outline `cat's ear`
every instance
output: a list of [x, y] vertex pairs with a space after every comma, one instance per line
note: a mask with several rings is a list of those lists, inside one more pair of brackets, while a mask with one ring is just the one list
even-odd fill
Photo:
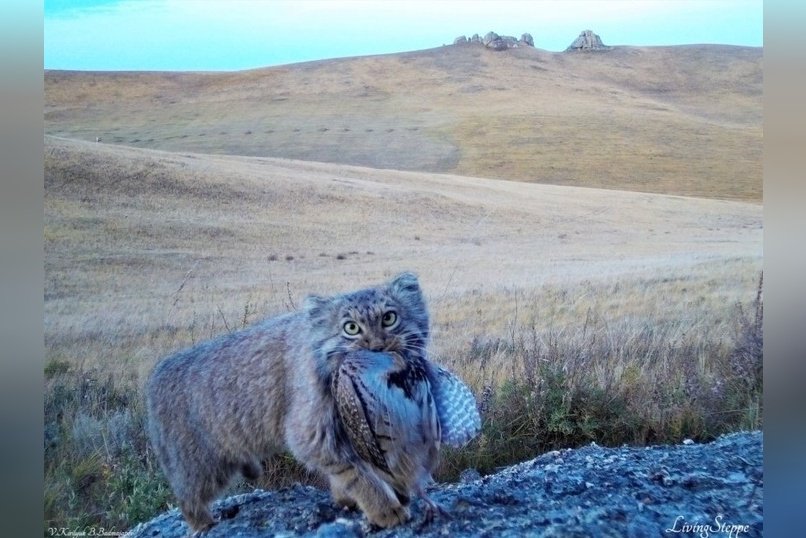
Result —
[[404, 310], [404, 318], [409, 322], [415, 324], [417, 331], [426, 341], [429, 333], [429, 322], [428, 309], [417, 276], [413, 273], [407, 271], [396, 276], [388, 285], [388, 291], [390, 295], [396, 299]]
[[411, 272], [405, 272], [396, 276], [389, 284], [389, 289], [392, 294], [401, 298], [408, 298], [410, 301], [423, 302], [423, 298], [417, 275]]
[[333, 312], [333, 300], [329, 297], [314, 295], [310, 295], [304, 300], [303, 309], [310, 320], [316, 324], [317, 321], [325, 321], [331, 317]]

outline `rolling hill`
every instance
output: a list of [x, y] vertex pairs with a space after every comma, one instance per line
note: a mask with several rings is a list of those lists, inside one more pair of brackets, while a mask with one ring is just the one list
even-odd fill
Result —
[[762, 195], [762, 49], [730, 46], [622, 47], [599, 53], [553, 53], [528, 47], [496, 52], [470, 44], [380, 56], [328, 60], [237, 72], [195, 73], [161, 72], [45, 72], [45, 134], [160, 150], [286, 158], [392, 169], [446, 173], [549, 184], [580, 186], [760, 202]]
[[[512, 290], [570, 289], [594, 285], [620, 315], [671, 301], [677, 305], [662, 315], [674, 317], [692, 300], [702, 309], [721, 308], [752, 293], [762, 259], [762, 206], [753, 203], [517, 182], [278, 159], [167, 152], [45, 137], [45, 331], [48, 347], [90, 357], [90, 341], [102, 357], [111, 342], [136, 341], [140, 353], [156, 345], [149, 358], [164, 350], [154, 340], [166, 326], [190, 326], [199, 310], [222, 308], [228, 319], [240, 318], [260, 296], [259, 311], [276, 311], [299, 304], [306, 293], [352, 289], [408, 269], [420, 273], [435, 311], [435, 328], [453, 335], [435, 340], [465, 345], [465, 331], [503, 330], [502, 322], [512, 318]], [[588, 301], [551, 298], [568, 309], [583, 308]], [[618, 294], [605, 291], [617, 281]], [[528, 310], [547, 306], [536, 301]]]

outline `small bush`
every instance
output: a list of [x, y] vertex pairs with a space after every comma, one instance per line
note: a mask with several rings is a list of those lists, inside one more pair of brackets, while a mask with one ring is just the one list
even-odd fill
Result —
[[127, 528], [139, 522], [146, 521], [165, 510], [169, 502], [173, 500], [173, 495], [160, 470], [152, 463], [143, 461], [130, 451], [126, 451], [115, 463], [110, 472], [107, 483], [107, 492], [109, 496], [111, 509], [109, 515], [109, 520], [118, 522], [121, 528]]
[[131, 379], [102, 373], [97, 370], [83, 371], [72, 368], [60, 368], [61, 374], [47, 379], [45, 403], [45, 487], [44, 495], [45, 536], [48, 528], [85, 529], [91, 527], [115, 531], [122, 531], [167, 509], [172, 496], [159, 468], [155, 463], [145, 433], [145, 411], [141, 396]]
[[69, 362], [67, 361], [56, 359], [52, 359], [45, 365], [44, 372], [45, 378], [49, 380], [55, 376], [65, 374], [70, 370], [71, 366]]

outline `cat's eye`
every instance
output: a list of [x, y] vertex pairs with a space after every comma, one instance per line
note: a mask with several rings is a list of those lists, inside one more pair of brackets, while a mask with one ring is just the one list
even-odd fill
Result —
[[388, 311], [383, 315], [382, 322], [383, 327], [390, 327], [394, 325], [397, 321], [397, 316], [396, 312], [392, 311]]
[[359, 325], [353, 321], [348, 321], [343, 324], [343, 329], [344, 333], [350, 336], [354, 336], [360, 333], [361, 330]]

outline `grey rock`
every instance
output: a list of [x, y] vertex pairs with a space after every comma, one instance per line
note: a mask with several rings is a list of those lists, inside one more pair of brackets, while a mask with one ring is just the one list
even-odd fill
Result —
[[461, 36], [456, 37], [453, 42], [454, 45], [461, 45], [466, 44], [468, 43], [468, 39], [465, 35], [461, 35]]
[[[479, 479], [469, 470], [461, 483], [436, 485], [429, 489], [429, 496], [447, 510], [451, 517], [440, 517], [424, 526], [424, 503], [414, 499], [410, 522], [387, 530], [370, 529], [360, 512], [338, 509], [331, 503], [328, 492], [300, 485], [275, 491], [256, 491], [226, 498], [214, 503], [213, 510], [218, 522], [204, 538], [276, 536], [371, 536], [379, 538], [427, 536], [662, 536], [674, 534], [675, 525], [742, 526], [733, 536], [754, 537], [763, 535], [763, 434], [758, 431], [726, 435], [710, 443], [663, 446], [607, 448], [593, 444], [580, 448], [553, 451]], [[132, 538], [185, 538], [188, 529], [176, 508], [132, 529], [127, 535]]]
[[488, 46], [495, 41], [500, 39], [500, 36], [494, 32], [490, 31], [482, 38], [482, 43], [484, 46]]
[[515, 48], [519, 46], [519, 42], [515, 37], [511, 36], [501, 36], [499, 41], [502, 41], [506, 49], [507, 48]]
[[520, 40], [512, 36], [503, 36], [491, 31], [486, 34], [481, 40], [481, 43], [486, 47], [493, 50], [500, 51], [506, 50], [512, 48], [517, 48], [521, 46], [533, 46], [533, 40], [530, 34], [523, 34]]
[[566, 52], [577, 51], [604, 51], [613, 49], [611, 47], [604, 45], [599, 35], [590, 30], [585, 30], [567, 47]]
[[461, 472], [459, 478], [461, 483], [466, 483], [473, 482], [482, 478], [481, 474], [475, 469], [466, 469]]
[[481, 43], [481, 39], [479, 35], [477, 33], [472, 36], [471, 35], [470, 42], [473, 43]]
[[345, 519], [342, 518], [330, 523], [325, 524], [318, 528], [315, 534], [316, 538], [337, 538], [352, 537], [359, 538], [364, 535], [361, 526], [358, 522]]

